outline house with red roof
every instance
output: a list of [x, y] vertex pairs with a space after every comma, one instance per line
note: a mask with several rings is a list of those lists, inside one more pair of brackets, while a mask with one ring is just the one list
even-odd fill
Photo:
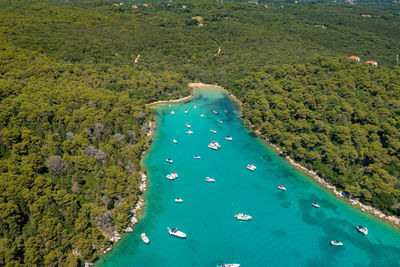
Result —
[[379, 64], [375, 61], [367, 61], [366, 64], [370, 64], [374, 66], [377, 66]]
[[358, 62], [360, 62], [360, 58], [356, 56], [352, 56], [348, 57], [348, 59], [355, 60]]

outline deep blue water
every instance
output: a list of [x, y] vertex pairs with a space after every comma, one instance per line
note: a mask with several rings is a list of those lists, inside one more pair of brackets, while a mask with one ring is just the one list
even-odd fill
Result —
[[[339, 199], [302, 173], [295, 170], [262, 141], [252, 136], [244, 126], [239, 116], [239, 109], [221, 90], [196, 90], [195, 98], [187, 103], [160, 106], [155, 109], [158, 124], [154, 142], [144, 161], [149, 177], [149, 190], [145, 194], [146, 201], [145, 212], [140, 218], [140, 222], [134, 227], [134, 232], [126, 235], [111, 252], [100, 259], [99, 266], [215, 266], [222, 263], [236, 262], [244, 266], [400, 266], [400, 233], [389, 225], [357, 210], [343, 200]], [[188, 239], [178, 239], [168, 234], [167, 227], [177, 227], [188, 235]], [[241, 212], [251, 215], [254, 219], [244, 222], [238, 221], [232, 216]], [[366, 237], [354, 229], [359, 224], [367, 226], [370, 232]], [[218, 141], [223, 147], [215, 152], [206, 146], [213, 140]], [[144, 244], [139, 237], [141, 232], [146, 232], [151, 241], [149, 245]], [[178, 172], [179, 178], [172, 182], [164, 177], [174, 171]], [[345, 244], [341, 247], [330, 246], [330, 240], [340, 240]], [[253, 172], [246, 169], [248, 162], [257, 165], [257, 170]], [[194, 134], [186, 134], [185, 123], [189, 123]], [[217, 180], [213, 184], [204, 182], [207, 175]], [[276, 186], [282, 183], [288, 191], [279, 191]], [[321, 208], [317, 209], [311, 206], [312, 201], [319, 203]], [[184, 203], [175, 203], [174, 198], [183, 198]], [[169, 157], [175, 162], [171, 165], [164, 160]], [[226, 135], [233, 136], [233, 141], [224, 140]], [[202, 159], [193, 159], [193, 155], [200, 155]], [[214, 135], [208, 129], [214, 129], [218, 132]], [[174, 138], [178, 140], [178, 144], [171, 143]], [[170, 114], [171, 109], [175, 111], [175, 115]], [[219, 111], [217, 115], [213, 114], [213, 110]], [[222, 119], [223, 125], [216, 121]], [[187, 108], [188, 114], [183, 113]], [[201, 119], [200, 114], [206, 115]]]

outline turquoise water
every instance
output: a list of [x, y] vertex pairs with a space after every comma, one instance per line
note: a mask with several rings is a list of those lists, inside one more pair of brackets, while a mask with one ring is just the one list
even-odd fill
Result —
[[[335, 197], [308, 177], [294, 169], [259, 139], [252, 136], [240, 120], [238, 107], [220, 90], [201, 90], [195, 92], [195, 97], [191, 102], [155, 108], [158, 126], [153, 144], [144, 161], [149, 177], [149, 189], [145, 196], [146, 200], [145, 213], [135, 227], [134, 232], [126, 235], [110, 253], [101, 258], [97, 265], [104, 266], [216, 266], [217, 264], [235, 262], [247, 266], [400, 266], [400, 233], [387, 224], [360, 212], [344, 201]], [[188, 235], [188, 239], [179, 239], [168, 234], [167, 227], [177, 227]], [[252, 221], [241, 222], [232, 217], [238, 213], [246, 213], [253, 217]], [[206, 146], [213, 140], [218, 141], [223, 147], [215, 152]], [[368, 227], [370, 233], [365, 237], [354, 228], [360, 224]], [[166, 174], [177, 171], [180, 177], [172, 181], [165, 178]], [[139, 237], [145, 231], [151, 242], [146, 246]], [[341, 247], [331, 247], [330, 240], [339, 240], [345, 244]], [[257, 165], [257, 170], [253, 172], [246, 169], [248, 162]], [[189, 123], [194, 134], [186, 134], [185, 123]], [[216, 183], [205, 183], [205, 176], [214, 178]], [[284, 192], [276, 188], [281, 183], [288, 189]], [[312, 201], [319, 203], [321, 208], [317, 209], [311, 206]], [[175, 203], [174, 198], [182, 198], [184, 203]], [[175, 162], [171, 165], [164, 160], [169, 157]], [[233, 136], [233, 141], [224, 140], [226, 135]], [[193, 159], [193, 155], [200, 155], [202, 159]], [[218, 132], [214, 135], [208, 129], [214, 129]], [[178, 140], [178, 144], [171, 143], [174, 138]], [[170, 114], [171, 109], [175, 111], [175, 115]], [[213, 114], [213, 110], [219, 111], [217, 115]], [[222, 119], [223, 125], [216, 121]], [[188, 114], [183, 113], [188, 108]], [[201, 119], [200, 114], [206, 115]]]

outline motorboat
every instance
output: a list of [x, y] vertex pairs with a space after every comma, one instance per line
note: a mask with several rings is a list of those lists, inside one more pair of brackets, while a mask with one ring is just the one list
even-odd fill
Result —
[[213, 111], [214, 114], [218, 114], [218, 112], [214, 110]]
[[253, 218], [249, 215], [241, 213], [237, 214], [233, 216], [238, 220], [247, 221], [252, 219]]
[[179, 142], [175, 139], [173, 139], [172, 142], [176, 144]]
[[172, 180], [176, 179], [177, 177], [178, 179], [178, 174], [175, 172], [172, 173], [167, 175], [166, 178]]
[[320, 205], [316, 203], [312, 203], [312, 206], [316, 208], [320, 208]]
[[167, 227], [169, 234], [176, 237], [182, 238], [186, 238], [188, 236], [183, 232], [178, 230], [178, 228], [171, 228]]
[[218, 147], [215, 145], [210, 143], [208, 146], [210, 148], [216, 150], [218, 150]]
[[191, 128], [191, 125], [187, 123], [184, 125], [188, 128]]
[[331, 245], [334, 246], [341, 246], [344, 244], [342, 242], [335, 240], [337, 241], [331, 241]]
[[364, 234], [365, 235], [369, 234], [368, 233], [368, 231], [367, 227], [364, 227], [360, 225], [356, 227], [358, 231]]
[[217, 131], [213, 129], [210, 129], [210, 133], [211, 132], [215, 134], [217, 133]]
[[225, 264], [225, 263], [221, 265], [217, 265], [217, 267], [240, 267], [240, 264], [231, 263], [227, 264]]
[[176, 113], [173, 111], [171, 111], [170, 114], [174, 115]]
[[147, 237], [145, 233], [142, 233], [141, 235], [141, 239], [142, 239], [144, 243], [149, 244], [149, 242], [150, 242], [148, 237]]
[[202, 113], [200, 116], [201, 117], [203, 117], [201, 118], [205, 117]]
[[283, 191], [286, 191], [287, 190], [286, 187], [282, 186], [284, 185], [280, 185], [278, 186], [277, 187], [277, 188]]
[[224, 113], [228, 113], [229, 112], [225, 109], [224, 108]]
[[187, 130], [186, 133], [189, 134], [193, 134], [193, 131], [189, 130]]
[[232, 141], [232, 137], [230, 136], [226, 136], [225, 139], [229, 141]]
[[256, 166], [252, 164], [248, 164], [246, 167], [247, 169], [252, 171], [256, 170]]
[[197, 155], [193, 156], [194, 159], [201, 159], [201, 157]]
[[188, 112], [188, 110], [183, 111], [185, 112], [186, 115]]
[[211, 183], [215, 182], [215, 179], [209, 178], [211, 177], [207, 177], [206, 176], [205, 181]]
[[195, 109], [198, 107], [195, 105], [194, 108]]
[[223, 122], [222, 120], [218, 120], [218, 121], [221, 125]]
[[180, 203], [184, 202], [183, 201], [183, 199], [177, 198], [176, 197], [175, 202]]
[[169, 158], [168, 159], [167, 157], [166, 162], [171, 163], [173, 163], [173, 160]]

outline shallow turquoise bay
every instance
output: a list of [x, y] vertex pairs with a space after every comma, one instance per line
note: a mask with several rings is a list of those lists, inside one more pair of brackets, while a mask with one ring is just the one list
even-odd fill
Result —
[[[142, 216], [133, 233], [126, 234], [110, 253], [100, 259], [98, 266], [214, 266], [218, 264], [235, 262], [247, 266], [400, 266], [400, 233], [389, 225], [357, 210], [322, 187], [305, 175], [295, 170], [262, 141], [252, 136], [244, 126], [239, 116], [239, 109], [221, 90], [196, 90], [195, 97], [191, 102], [157, 107], [157, 131], [151, 148], [144, 161], [149, 177], [149, 190], [145, 193], [146, 205]], [[167, 227], [177, 227], [188, 235], [188, 239], [178, 239], [168, 234]], [[233, 216], [238, 213], [250, 214], [254, 219], [246, 222], [237, 221]], [[208, 144], [214, 140], [218, 141], [223, 147], [216, 151], [209, 149]], [[366, 237], [354, 228], [360, 224], [368, 227], [369, 233]], [[146, 246], [139, 237], [145, 231], [151, 242]], [[173, 181], [164, 177], [174, 171], [178, 172], [179, 178]], [[339, 240], [345, 244], [341, 247], [331, 247], [330, 240]], [[248, 163], [256, 164], [257, 170], [253, 172], [246, 169]], [[193, 135], [186, 134], [186, 123], [190, 123]], [[205, 176], [214, 178], [216, 183], [205, 183]], [[281, 183], [288, 189], [284, 192], [276, 188]], [[319, 203], [321, 208], [317, 209], [311, 206], [312, 201]], [[175, 203], [174, 198], [182, 198], [184, 203]], [[169, 157], [175, 162], [171, 165], [164, 160]], [[233, 136], [233, 141], [224, 140], [226, 135]], [[200, 155], [202, 159], [193, 159], [193, 155]], [[215, 129], [217, 134], [210, 133], [209, 129]], [[178, 140], [178, 144], [171, 143], [174, 138]], [[175, 111], [175, 115], [170, 114], [171, 109]], [[213, 110], [219, 111], [217, 115], [213, 114]], [[223, 125], [216, 121], [222, 119]], [[188, 114], [183, 113], [187, 108]], [[206, 115], [201, 119], [200, 114]]]

